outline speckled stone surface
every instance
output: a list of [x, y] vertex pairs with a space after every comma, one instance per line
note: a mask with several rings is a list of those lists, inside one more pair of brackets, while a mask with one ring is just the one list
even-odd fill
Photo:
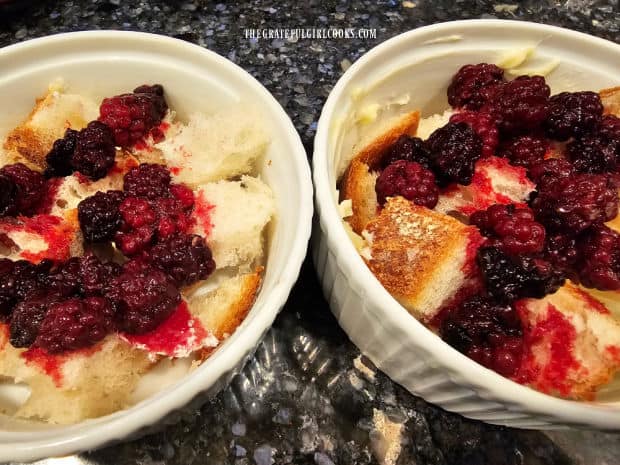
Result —
[[[176, 465], [205, 464], [377, 464], [386, 463], [427, 465], [470, 464], [513, 465], [572, 464], [599, 465], [620, 463], [620, 436], [593, 432], [567, 431], [548, 433], [512, 430], [469, 421], [440, 410], [411, 395], [372, 368], [350, 344], [330, 314], [308, 260], [290, 301], [252, 360], [227, 390], [189, 417], [155, 435], [88, 454], [59, 460], [52, 463]], [[321, 104], [345, 69], [373, 46], [401, 32], [435, 22], [471, 18], [523, 19], [563, 26], [620, 42], [620, 9], [618, 1], [552, 0], [514, 2], [413, 0], [409, 1], [263, 1], [218, 3], [203, 1], [136, 1], [104, 0], [38, 1], [18, 0], [10, 9], [0, 6], [0, 46], [58, 32], [107, 28], [144, 31], [169, 35], [199, 44], [229, 58], [258, 78], [278, 99], [293, 120], [310, 154]], [[245, 38], [244, 28], [313, 27], [376, 28], [376, 39], [254, 40]]]

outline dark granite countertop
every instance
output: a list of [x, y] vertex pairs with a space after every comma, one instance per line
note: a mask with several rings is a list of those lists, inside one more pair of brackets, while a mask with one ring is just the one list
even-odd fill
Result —
[[[193, 415], [153, 436], [87, 454], [59, 460], [52, 463], [175, 465], [208, 464], [383, 464], [391, 446], [400, 443], [395, 464], [456, 464], [526, 465], [576, 464], [599, 465], [620, 463], [620, 436], [593, 432], [567, 431], [547, 433], [506, 429], [467, 420], [433, 407], [372, 370], [340, 330], [323, 299], [309, 259], [282, 314], [247, 367], [226, 390]], [[481, 0], [341, 1], [330, 0], [297, 2], [290, 0], [219, 3], [203, 1], [41, 0], [17, 0], [10, 9], [0, 6], [0, 47], [51, 33], [106, 28], [145, 31], [173, 36], [207, 47], [237, 63], [259, 79], [273, 93], [292, 118], [310, 155], [317, 121], [324, 100], [339, 77], [348, 66], [373, 46], [403, 31], [442, 21], [472, 18], [522, 19], [563, 26], [620, 42], [620, 8], [617, 0], [530, 0], [501, 3]], [[252, 40], [245, 37], [244, 28], [303, 27], [329, 27], [376, 28], [376, 38], [348, 40]], [[399, 442], [381, 433], [376, 420], [383, 414], [402, 431]]]

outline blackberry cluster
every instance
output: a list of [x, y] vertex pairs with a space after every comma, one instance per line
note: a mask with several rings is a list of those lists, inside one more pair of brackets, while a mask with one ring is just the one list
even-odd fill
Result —
[[6, 165], [0, 169], [0, 185], [3, 189], [0, 193], [0, 215], [33, 215], [43, 200], [46, 191], [45, 186], [45, 179], [41, 174], [29, 168], [25, 165], [21, 163]]
[[124, 192], [118, 191], [108, 191], [106, 192], [98, 192], [82, 201], [78, 205], [78, 218], [81, 230], [86, 241], [94, 243], [112, 240], [121, 223], [121, 216], [119, 208], [125, 196]]
[[104, 99], [100, 107], [100, 113], [99, 120], [104, 123], [112, 129], [116, 145], [123, 147], [130, 147], [142, 140], [156, 127], [160, 124], [168, 108], [164, 95], [164, 90], [161, 85], [157, 84], [151, 86], [145, 85], [136, 88], [133, 92]]
[[383, 170], [376, 181], [375, 188], [379, 203], [383, 205], [388, 197], [392, 197], [400, 195], [418, 205], [433, 209], [438, 202], [439, 190], [435, 182], [435, 177], [433, 173], [418, 163], [400, 160], [393, 163]]
[[162, 197], [167, 197], [169, 194], [169, 190], [171, 182], [171, 175], [167, 168], [163, 165], [142, 163], [137, 167], [131, 169], [124, 177], [124, 182], [123, 189], [126, 195], [153, 200]]
[[47, 177], [66, 176], [76, 171], [95, 180], [105, 177], [114, 164], [116, 151], [112, 131], [108, 126], [98, 121], [92, 121], [83, 129], [79, 131], [68, 129], [63, 138], [55, 141], [53, 147], [46, 157], [47, 167], [45, 173]]
[[468, 124], [462, 123], [449, 123], [433, 132], [429, 138], [427, 144], [431, 152], [433, 169], [441, 182], [454, 182], [464, 185], [470, 185], [474, 173], [475, 163], [482, 155], [482, 140]]
[[527, 133], [541, 129], [543, 122], [547, 119], [549, 112], [549, 103], [550, 89], [542, 76], [521, 76], [502, 85], [483, 109], [494, 117], [501, 132], [506, 135], [513, 135]]
[[418, 163], [427, 169], [430, 169], [431, 165], [431, 156], [426, 144], [422, 139], [405, 135], [401, 135], [393, 145], [388, 150], [382, 159], [382, 168], [385, 168], [396, 161], [401, 160]]
[[463, 302], [456, 307], [445, 310], [446, 315], [442, 320], [439, 330], [442, 339], [461, 352], [484, 366], [492, 369], [505, 376], [511, 376], [515, 374], [519, 366], [522, 350], [522, 325], [515, 309], [509, 305], [499, 304], [491, 300], [480, 297], [473, 297]]
[[591, 131], [584, 134], [570, 142], [567, 146], [566, 151], [566, 157], [573, 162], [576, 171], [587, 173], [615, 173], [620, 165], [620, 119], [612, 115], [606, 115], [601, 119], [599, 124]]
[[482, 141], [482, 157], [489, 157], [494, 155], [499, 142], [499, 135], [497, 127], [493, 118], [489, 115], [485, 113], [465, 110], [457, 113], [451, 116], [450, 121], [452, 123], [466, 123], [476, 132]]
[[463, 107], [474, 110], [481, 108], [490, 98], [496, 90], [498, 86], [504, 82], [503, 70], [495, 65], [483, 63], [472, 65], [465, 65], [455, 74], [447, 90], [449, 104], [454, 107]]
[[505, 140], [503, 140], [498, 151], [498, 156], [506, 158], [510, 160], [511, 164], [518, 166], [522, 166], [529, 169], [535, 165], [542, 162], [547, 151], [548, 143], [544, 137], [533, 135], [521, 135]]
[[597, 93], [589, 91], [581, 92], [565, 92], [552, 96], [549, 101], [549, 113], [544, 123], [546, 134], [552, 139], [564, 141], [572, 137], [578, 136], [594, 129], [598, 124], [602, 116], [603, 108], [600, 97]]
[[490, 246], [480, 248], [477, 253], [477, 263], [481, 272], [487, 293], [498, 302], [509, 303], [522, 298], [541, 298], [548, 294], [556, 292], [564, 283], [566, 278], [562, 272], [553, 268], [550, 263], [542, 259], [524, 256], [510, 257], [497, 247]]
[[578, 272], [579, 279], [583, 285], [601, 290], [616, 290], [620, 289], [620, 235], [615, 231], [602, 224], [599, 224], [589, 230], [579, 245], [579, 262], [576, 268]]
[[113, 304], [116, 311], [116, 324], [119, 329], [130, 334], [143, 334], [153, 330], [169, 317], [181, 301], [181, 296], [178, 289], [171, 278], [165, 273], [157, 269], [145, 265], [140, 272], [124, 272], [112, 282], [106, 296]]
[[570, 235], [578, 234], [594, 224], [606, 222], [614, 218], [618, 212], [618, 196], [616, 187], [605, 175], [583, 174], [578, 174], [571, 177], [560, 179], [547, 185], [544, 189], [539, 191], [531, 203], [537, 219], [552, 231]]
[[173, 278], [177, 286], [186, 286], [207, 278], [215, 270], [215, 264], [210, 250], [202, 237], [195, 235], [188, 235], [178, 234], [169, 237], [159, 242], [150, 250], [149, 257], [150, 263], [155, 267], [165, 272]]
[[572, 177], [575, 172], [573, 166], [568, 160], [560, 158], [549, 158], [533, 164], [528, 171], [530, 177], [537, 185], [538, 190], [546, 190], [555, 182]]
[[470, 216], [470, 223], [476, 225], [484, 235], [491, 238], [491, 243], [510, 256], [515, 256], [540, 253], [543, 249], [545, 237], [545, 228], [539, 223], [535, 221], [533, 212], [529, 209], [517, 207], [513, 204], [506, 205], [496, 204], [487, 209], [476, 212]]
[[83, 299], [75, 298], [49, 304], [47, 307], [45, 316], [41, 322], [34, 344], [51, 354], [55, 354], [91, 346], [104, 338], [113, 328], [114, 310], [107, 299], [100, 297], [88, 297]]

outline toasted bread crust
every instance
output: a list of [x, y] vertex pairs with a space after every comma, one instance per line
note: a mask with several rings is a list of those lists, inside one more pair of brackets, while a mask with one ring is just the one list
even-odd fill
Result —
[[367, 165], [360, 160], [354, 159], [346, 172], [342, 181], [340, 193], [341, 200], [350, 199], [352, 206], [353, 215], [346, 219], [354, 231], [359, 234], [370, 220], [376, 216], [378, 205], [374, 188], [377, 177], [377, 173], [372, 173]]
[[374, 187], [378, 173], [376, 172], [385, 153], [396, 141], [402, 135], [415, 135], [420, 118], [420, 111], [414, 111], [404, 115], [395, 123], [365, 146], [354, 156], [341, 181], [340, 190], [340, 200], [351, 199], [353, 215], [347, 219], [353, 230], [359, 234], [370, 220], [376, 216], [378, 206]]
[[[467, 259], [467, 247], [472, 236], [477, 233], [476, 228], [465, 225], [451, 217], [414, 204], [401, 197], [389, 198], [381, 213], [367, 225], [366, 230], [370, 243], [370, 258], [366, 259], [368, 266], [384, 287], [412, 313], [424, 319], [437, 309], [437, 305], [431, 304], [429, 300], [444, 301], [458, 291], [460, 284], [457, 280], [465, 280], [466, 273], [463, 268]], [[447, 264], [454, 276], [445, 283], [450, 287], [434, 288], [441, 282], [446, 280], [445, 268]]]
[[617, 87], [609, 88], [598, 91], [604, 108], [604, 114], [611, 114], [616, 116], [620, 115], [620, 86]]

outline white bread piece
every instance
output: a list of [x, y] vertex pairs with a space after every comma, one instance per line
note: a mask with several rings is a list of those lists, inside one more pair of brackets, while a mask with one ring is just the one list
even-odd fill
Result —
[[42, 98], [38, 99], [34, 108], [24, 123], [12, 130], [7, 136], [3, 144], [4, 155], [0, 161], [1, 165], [21, 162], [34, 169], [41, 171], [46, 167], [45, 157], [52, 147], [55, 140], [63, 137], [67, 128], [80, 129], [84, 127], [91, 121], [97, 119], [99, 114], [98, 105], [92, 100], [76, 94], [65, 93], [61, 86], [53, 84], [46, 95]]
[[59, 261], [66, 260], [73, 256], [80, 256], [84, 254], [83, 239], [77, 216], [77, 209], [66, 210], [59, 215], [38, 215], [28, 218], [24, 217], [0, 219], [0, 234], [10, 241], [10, 245], [5, 242], [0, 244], [0, 255], [15, 261], [23, 259], [38, 263], [41, 259], [49, 259]]
[[414, 204], [401, 197], [389, 198], [380, 214], [368, 224], [363, 234], [368, 244], [368, 249], [363, 251], [362, 255], [372, 272], [388, 291], [412, 314], [424, 322], [431, 320], [446, 302], [454, 296], [468, 281], [475, 268], [474, 260], [476, 247], [481, 244], [483, 239], [475, 227], [465, 225], [453, 218]]
[[27, 350], [13, 348], [7, 340], [8, 330], [5, 324], [2, 333], [4, 338], [3, 349], [0, 353], [0, 376], [12, 379], [17, 383], [25, 383], [30, 390], [30, 396], [13, 415], [17, 417], [42, 420], [53, 423], [68, 424], [111, 413], [129, 406], [129, 397], [140, 378], [153, 364], [145, 352], [133, 349], [116, 335], [110, 335], [95, 347], [82, 351], [73, 352], [65, 356], [55, 356], [52, 365], [57, 365], [58, 374], [56, 378], [46, 374], [36, 358], [31, 362], [27, 362], [22, 355]]
[[592, 400], [597, 389], [611, 380], [614, 375], [620, 368], [620, 322], [613, 318], [606, 307], [599, 301], [569, 282], [559, 290], [541, 299], [527, 299], [517, 302], [516, 306], [524, 325], [524, 339], [529, 351], [525, 356], [520, 375], [522, 381], [541, 391], [574, 399]]
[[522, 203], [526, 202], [530, 194], [535, 188], [535, 184], [527, 178], [525, 168], [511, 165], [507, 159], [499, 157], [489, 157], [478, 160], [475, 165], [475, 169], [471, 184], [467, 186], [454, 184], [453, 188], [441, 194], [435, 210], [442, 213], [458, 212], [464, 214], [469, 215], [478, 210], [483, 210], [494, 204]]
[[[275, 198], [269, 186], [259, 179], [243, 175], [239, 181], [221, 181], [202, 185], [197, 192], [197, 204], [193, 213], [196, 223], [193, 232], [204, 237], [212, 251], [217, 268], [241, 266], [250, 266], [260, 261], [263, 256], [264, 244], [263, 231], [276, 213]], [[209, 210], [208, 218], [203, 218], [202, 211]]]
[[194, 113], [187, 124], [176, 123], [169, 132], [165, 140], [154, 146], [162, 152], [167, 165], [171, 168], [175, 181], [188, 184], [193, 187], [222, 179], [229, 179], [244, 174], [253, 174], [258, 161], [263, 155], [269, 143], [269, 137], [262, 124], [260, 115], [252, 110], [235, 109], [210, 116]]
[[93, 181], [77, 173], [60, 179], [50, 214], [55, 215], [62, 215], [69, 210], [76, 209], [82, 200], [93, 195], [97, 192], [105, 192], [111, 190], [123, 190], [123, 175], [134, 167], [139, 165], [140, 161], [132, 155], [130, 155], [122, 151], [117, 150], [115, 165], [110, 171], [107, 176], [99, 180]]
[[370, 220], [376, 216], [378, 208], [375, 190], [375, 184], [379, 173], [377, 169], [385, 153], [396, 141], [401, 135], [414, 135], [417, 131], [419, 120], [419, 111], [413, 111], [391, 121], [380, 133], [363, 145], [361, 149], [355, 153], [351, 162], [345, 172], [340, 185], [340, 200], [350, 199], [352, 203], [352, 215], [347, 220], [355, 232], [359, 234]]
[[[205, 329], [216, 338], [220, 343], [230, 336], [242, 322], [253, 305], [261, 283], [262, 268], [260, 267], [252, 273], [244, 274], [231, 277], [223, 281], [217, 288], [206, 293], [197, 291], [188, 297], [188, 305], [191, 313], [198, 318]], [[212, 353], [215, 347], [205, 347], [202, 351], [200, 357], [202, 362]]]

